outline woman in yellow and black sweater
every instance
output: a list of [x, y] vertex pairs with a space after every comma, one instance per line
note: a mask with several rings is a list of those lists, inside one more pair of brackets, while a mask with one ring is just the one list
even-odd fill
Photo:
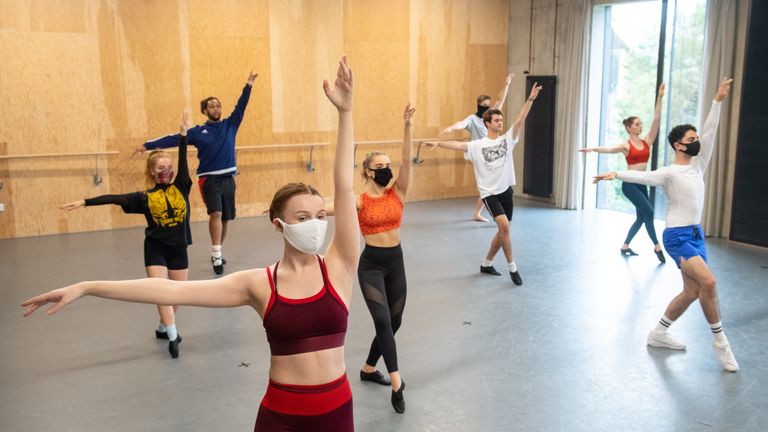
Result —
[[[88, 206], [112, 204], [120, 205], [125, 213], [134, 214], [143, 214], [147, 222], [144, 245], [144, 257], [147, 276], [185, 281], [188, 277], [188, 263], [187, 246], [192, 243], [189, 221], [189, 195], [192, 184], [188, 170], [186, 133], [190, 122], [189, 113], [184, 113], [181, 120], [178, 159], [178, 173], [174, 180], [173, 163], [169, 154], [163, 151], [154, 151], [149, 154], [146, 171], [147, 182], [155, 185], [147, 190], [118, 195], [104, 195], [77, 201], [63, 205], [61, 209], [72, 210]], [[161, 323], [155, 333], [157, 338], [169, 340], [169, 352], [174, 359], [178, 357], [181, 338], [176, 329], [175, 322], [175, 306], [157, 305]]]

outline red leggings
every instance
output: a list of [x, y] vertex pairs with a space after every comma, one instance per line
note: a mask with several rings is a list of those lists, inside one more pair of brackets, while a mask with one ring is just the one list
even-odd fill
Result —
[[254, 432], [278, 431], [293, 432], [354, 432], [352, 397], [351, 391], [346, 374], [339, 378], [326, 384], [308, 386], [284, 384], [277, 383], [271, 380], [258, 412]]

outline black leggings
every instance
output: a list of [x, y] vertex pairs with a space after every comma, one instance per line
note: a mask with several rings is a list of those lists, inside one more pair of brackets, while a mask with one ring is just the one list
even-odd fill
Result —
[[372, 342], [366, 363], [371, 366], [375, 366], [382, 355], [389, 373], [398, 371], [396, 347], [394, 336], [401, 324], [406, 298], [406, 278], [402, 250], [400, 245], [386, 248], [366, 245], [360, 257], [358, 271], [359, 283], [366, 303], [372, 316], [376, 332], [376, 336]]
[[633, 183], [622, 182], [622, 191], [624, 194], [636, 208], [636, 220], [630, 228], [624, 243], [629, 244], [637, 233], [644, 223], [649, 236], [655, 245], [659, 243], [656, 234], [654, 224], [654, 212], [650, 202], [647, 186]]

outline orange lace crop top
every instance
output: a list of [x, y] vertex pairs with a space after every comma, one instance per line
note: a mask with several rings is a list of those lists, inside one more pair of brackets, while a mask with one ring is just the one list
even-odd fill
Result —
[[402, 219], [402, 212], [404, 205], [393, 188], [389, 188], [382, 196], [374, 197], [366, 193], [360, 194], [361, 206], [358, 210], [358, 216], [361, 233], [367, 235], [389, 231], [400, 227]]

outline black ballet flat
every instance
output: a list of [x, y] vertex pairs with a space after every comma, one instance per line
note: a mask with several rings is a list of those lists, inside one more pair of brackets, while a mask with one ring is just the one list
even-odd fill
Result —
[[361, 370], [360, 373], [360, 377], [361, 381], [368, 381], [377, 383], [383, 385], [391, 385], [390, 380], [383, 374], [377, 370], [371, 373], [368, 373]]
[[661, 250], [657, 251], [654, 251], [657, 257], [662, 264], [666, 263], [665, 257], [663, 251]]
[[405, 409], [405, 404], [403, 392], [405, 387], [405, 382], [401, 380], [401, 387], [396, 391], [392, 390], [391, 401], [392, 405], [394, 409], [397, 413], [404, 413]]
[[179, 354], [179, 344], [181, 341], [181, 336], [176, 336], [178, 337], [174, 340], [169, 342], [168, 350], [172, 358], [178, 358]]
[[483, 273], [497, 276], [501, 276], [501, 273], [496, 270], [493, 266], [482, 266], [481, 264], [480, 268], [480, 272]]
[[155, 330], [155, 335], [157, 339], [163, 339], [167, 340], [168, 338], [167, 332], [162, 332], [158, 330]]
[[639, 255], [630, 248], [625, 248], [627, 249], [621, 248], [620, 251], [623, 256], [637, 256]]

